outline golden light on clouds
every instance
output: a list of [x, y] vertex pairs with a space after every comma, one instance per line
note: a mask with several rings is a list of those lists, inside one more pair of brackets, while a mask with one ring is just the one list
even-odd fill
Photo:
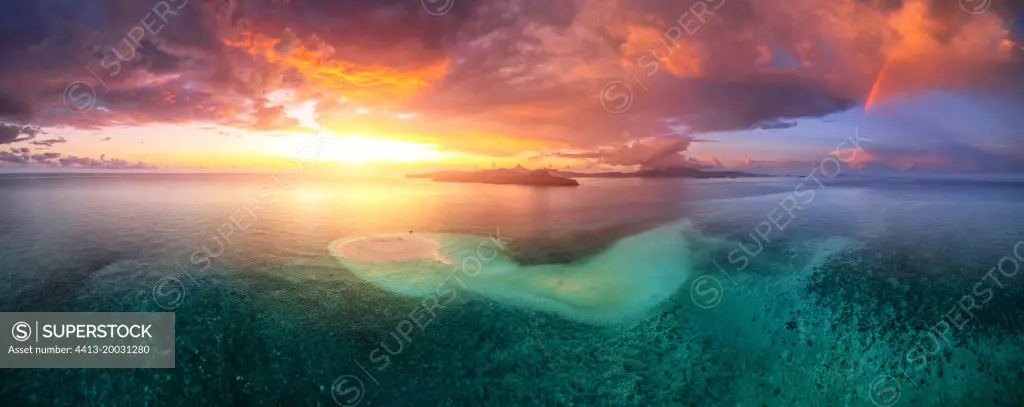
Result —
[[273, 38], [246, 30], [239, 40], [224, 39], [224, 44], [244, 51], [248, 54], [262, 58], [269, 63], [293, 70], [314, 84], [317, 91], [329, 90], [335, 92], [339, 98], [379, 102], [386, 101], [390, 98], [411, 96], [428, 87], [442, 77], [448, 68], [449, 62], [447, 58], [427, 63], [420, 66], [399, 69], [391, 66], [350, 62], [337, 58], [333, 48], [325, 45], [319, 49], [311, 49], [299, 44], [286, 48], [281, 46], [283, 40]]
[[[427, 17], [418, 2], [343, 1], [190, 2], [189, 14], [126, 58], [103, 47], [99, 55], [82, 55], [83, 43], [92, 47], [93, 37], [61, 41], [30, 41], [39, 49], [0, 74], [0, 168], [57, 170], [83, 168], [223, 171], [273, 170], [294, 157], [305, 136], [323, 130], [338, 142], [313, 167], [328, 173], [511, 166], [593, 168], [601, 166], [693, 166], [752, 157], [763, 169], [769, 160], [782, 166], [816, 157], [817, 138], [802, 137], [807, 132], [846, 132], [842, 127], [869, 116], [900, 134], [889, 152], [871, 156], [895, 169], [905, 155], [935, 168], [943, 164], [908, 152], [920, 150], [999, 171], [1024, 168], [1015, 145], [1022, 87], [1019, 10], [997, 2], [986, 13], [951, 2], [920, 0], [885, 2], [798, 0], [783, 3], [761, 0], [746, 4], [707, 0], [685, 7], [671, 0], [587, 2], [586, 7], [523, 8], [517, 2], [468, 2], [442, 18]], [[77, 2], [86, 13], [69, 14], [69, 26], [93, 27], [108, 40], [125, 34], [111, 29], [136, 25], [146, 6], [120, 1], [116, 7]], [[65, 28], [47, 25], [44, 12], [14, 12], [23, 19], [11, 39], [63, 38]], [[686, 140], [700, 140], [695, 146], [668, 142], [650, 154], [609, 154], [607, 150], [645, 139]], [[1011, 152], [962, 151], [977, 141]], [[621, 105], [620, 95], [627, 96], [624, 112], [609, 111], [607, 103]], [[918, 115], [944, 109], [928, 123], [918, 123]], [[106, 16], [108, 28], [91, 25], [94, 16]], [[949, 106], [973, 106], [967, 116]], [[911, 115], [905, 127], [893, 117]]]

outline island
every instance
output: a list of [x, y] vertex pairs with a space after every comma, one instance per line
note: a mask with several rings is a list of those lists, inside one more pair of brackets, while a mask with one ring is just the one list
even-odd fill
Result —
[[452, 182], [475, 183], [502, 184], [538, 186], [576, 186], [580, 185], [575, 179], [553, 175], [548, 170], [527, 170], [521, 166], [511, 169], [499, 169], [472, 171], [443, 171], [419, 174], [407, 174], [406, 178], [429, 178], [436, 182]]
[[600, 172], [592, 173], [552, 170], [530, 170], [518, 165], [510, 169], [497, 169], [470, 171], [442, 171], [413, 174], [407, 174], [405, 178], [428, 178], [438, 182], [468, 182], [498, 184], [510, 184], [544, 186], [577, 186], [578, 182], [573, 178], [727, 178], [752, 177], [769, 177], [765, 175], [732, 171], [709, 171], [686, 167], [675, 167], [656, 169], [646, 169], [634, 172]]
[[669, 168], [649, 169], [645, 169], [634, 172], [607, 172], [589, 173], [565, 171], [553, 171], [553, 175], [566, 177], [581, 178], [702, 178], [729, 178], [752, 177], [768, 177], [768, 175], [749, 173], [734, 171], [709, 171], [686, 167], [667, 167]]

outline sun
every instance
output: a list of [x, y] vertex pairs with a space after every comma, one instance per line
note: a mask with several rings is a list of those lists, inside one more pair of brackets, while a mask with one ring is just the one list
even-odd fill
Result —
[[443, 153], [437, 150], [436, 145], [388, 139], [375, 138], [359, 135], [345, 135], [332, 140], [325, 147], [322, 156], [324, 160], [355, 164], [359, 164], [375, 162], [395, 162], [404, 163], [436, 160], [442, 157]]
[[[461, 156], [461, 154], [439, 149], [438, 144], [407, 141], [391, 138], [375, 137], [359, 134], [333, 135], [323, 129], [315, 160], [322, 164], [331, 163], [354, 164], [389, 163], [397, 164], [446, 161], [446, 162]], [[271, 157], [292, 156], [312, 139], [309, 133], [296, 132], [280, 136], [267, 136], [259, 148], [261, 154]]]

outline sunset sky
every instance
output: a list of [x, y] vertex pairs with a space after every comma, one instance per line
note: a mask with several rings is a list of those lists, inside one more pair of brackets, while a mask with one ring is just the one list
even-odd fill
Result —
[[525, 166], [620, 171], [681, 166], [803, 173], [855, 133], [865, 140], [852, 168], [866, 172], [1024, 172], [1024, 4], [1011, 0], [861, 1], [827, 0], [676, 1], [668, 0], [164, 0], [62, 0], [34, 1], [0, 0], [0, 171], [119, 169], [186, 171], [272, 170], [296, 155], [297, 146], [317, 131], [331, 139], [316, 164], [340, 171], [400, 171], [447, 167]]

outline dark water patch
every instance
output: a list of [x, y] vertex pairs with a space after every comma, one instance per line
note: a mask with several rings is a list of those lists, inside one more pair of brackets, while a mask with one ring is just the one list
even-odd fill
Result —
[[4, 308], [19, 312], [64, 312], [81, 311], [90, 307], [82, 308], [82, 301], [90, 279], [98, 272], [111, 265], [127, 259], [122, 251], [82, 250], [77, 252], [70, 252], [57, 254], [62, 260], [55, 269], [39, 271], [43, 277], [41, 281], [31, 286], [19, 290], [17, 294], [9, 297], [7, 303]]

